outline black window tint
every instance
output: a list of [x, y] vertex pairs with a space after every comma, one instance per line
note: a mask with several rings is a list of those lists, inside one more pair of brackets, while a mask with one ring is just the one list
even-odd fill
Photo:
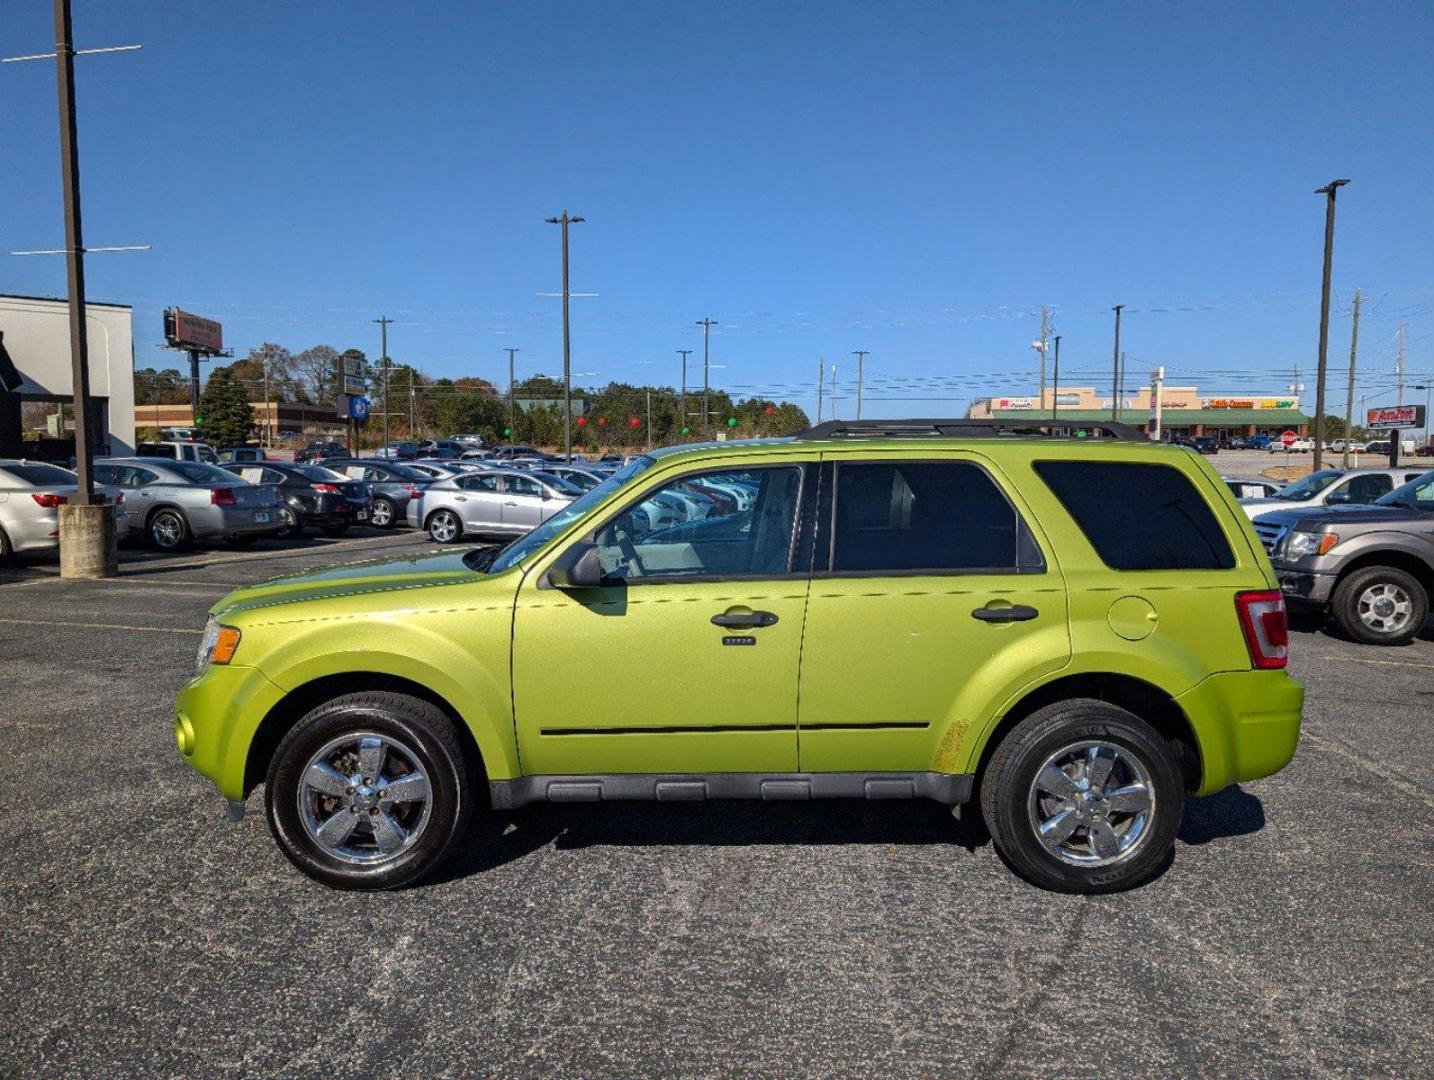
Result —
[[1162, 465], [1091, 461], [1036, 462], [1035, 468], [1079, 526], [1106, 566], [1120, 570], [1193, 569], [1227, 569], [1234, 566], [1234, 555], [1209, 508], [1188, 479], [1177, 469]]
[[837, 465], [832, 564], [833, 572], [1002, 570], [1039, 562], [1039, 554], [1029, 550], [1023, 561], [1018, 551], [1023, 533], [1014, 509], [988, 475], [979, 467], [965, 463], [902, 462], [886, 464]]
[[1375, 474], [1356, 474], [1350, 481], [1346, 489], [1351, 503], [1367, 503], [1372, 502], [1392, 490], [1393, 485], [1391, 477], [1386, 474], [1379, 473]]

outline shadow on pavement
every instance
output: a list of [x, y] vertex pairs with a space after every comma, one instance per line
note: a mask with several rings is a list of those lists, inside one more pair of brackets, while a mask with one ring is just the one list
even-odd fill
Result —
[[1187, 799], [1183, 820], [1177, 835], [1178, 839], [1186, 844], [1197, 845], [1224, 838], [1252, 834], [1263, 828], [1266, 821], [1261, 801], [1237, 785], [1208, 797]]
[[973, 852], [990, 841], [975, 805], [964, 806], [961, 819], [954, 818], [950, 807], [927, 801], [871, 803], [841, 800], [818, 800], [810, 802], [772, 803], [725, 801], [697, 804], [604, 803], [573, 805], [539, 804], [499, 814], [480, 814], [469, 838], [452, 862], [427, 883], [434, 884], [454, 880], [511, 862], [553, 843], [561, 851], [601, 845], [650, 846], [869, 845], [952, 845]]

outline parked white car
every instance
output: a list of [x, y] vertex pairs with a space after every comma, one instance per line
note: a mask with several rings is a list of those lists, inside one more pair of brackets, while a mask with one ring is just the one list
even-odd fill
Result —
[[1326, 506], [1371, 503], [1401, 485], [1424, 474], [1427, 470], [1417, 467], [1392, 469], [1322, 469], [1286, 486], [1269, 498], [1241, 498], [1238, 502], [1252, 520], [1272, 511], [1291, 509], [1309, 509]]
[[[58, 511], [78, 489], [78, 477], [72, 472], [50, 463], [20, 459], [0, 459], [0, 565], [17, 553], [53, 552], [59, 550]], [[97, 485], [96, 490], [103, 493], [116, 508], [116, 539], [124, 539], [128, 532], [128, 523], [124, 511], [124, 493], [116, 487]]]
[[1361, 453], [1365, 451], [1366, 446], [1365, 442], [1358, 440], [1347, 440], [1342, 439], [1335, 439], [1330, 445], [1331, 451], [1338, 453], [1343, 453], [1346, 448], [1352, 453]]

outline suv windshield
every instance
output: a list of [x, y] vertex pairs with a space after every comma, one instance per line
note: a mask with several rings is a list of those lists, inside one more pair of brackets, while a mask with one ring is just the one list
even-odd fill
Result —
[[1319, 493], [1330, 486], [1344, 474], [1338, 470], [1323, 470], [1308, 476], [1281, 489], [1275, 497], [1282, 500], [1293, 501], [1307, 501], [1312, 499]]
[[1434, 513], [1434, 470], [1412, 480], [1377, 499], [1376, 503], [1380, 505], [1399, 506]]
[[[633, 461], [556, 513], [539, 526], [501, 550], [487, 570], [491, 573], [498, 573], [510, 568], [547, 544], [550, 540], [588, 512], [591, 508], [604, 500], [612, 493], [645, 471], [657, 462], [651, 456], [641, 456]], [[481, 568], [483, 564], [477, 563], [475, 568]]]

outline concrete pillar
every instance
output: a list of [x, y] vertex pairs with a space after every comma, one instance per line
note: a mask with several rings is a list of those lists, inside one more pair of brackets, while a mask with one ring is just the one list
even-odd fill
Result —
[[116, 576], [118, 572], [115, 518], [116, 508], [113, 504], [97, 504], [87, 505], [67, 504], [59, 507], [60, 569], [62, 578], [100, 578]]

